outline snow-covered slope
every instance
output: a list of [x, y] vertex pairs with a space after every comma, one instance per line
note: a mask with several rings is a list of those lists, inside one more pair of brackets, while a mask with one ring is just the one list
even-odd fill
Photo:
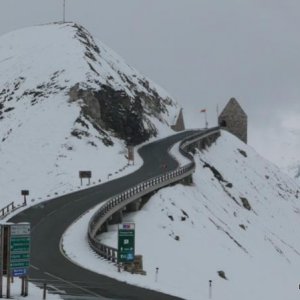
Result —
[[281, 116], [279, 123], [278, 121], [279, 128], [270, 128], [265, 132], [260, 131], [258, 127], [255, 132], [255, 135], [251, 136], [252, 145], [255, 144], [256, 150], [264, 155], [268, 159], [277, 165], [285, 172], [294, 178], [295, 177], [300, 178], [300, 157], [299, 153], [300, 145], [300, 114], [295, 113], [282, 113]]
[[297, 179], [300, 180], [300, 157], [299, 153], [300, 143], [300, 129], [294, 128], [293, 129], [289, 128], [286, 132], [285, 140], [287, 140], [283, 142], [285, 149], [283, 149], [283, 153], [281, 163], [285, 163], [284, 168], [284, 169], [288, 174]]
[[1, 206], [8, 202], [19, 200], [20, 189], [29, 189], [32, 198], [47, 198], [69, 191], [79, 184], [78, 170], [92, 170], [94, 183], [104, 179], [110, 174], [115, 174], [127, 164], [125, 156], [125, 144], [137, 144], [157, 135], [169, 133], [179, 108], [166, 92], [126, 64], [123, 59], [99, 41], [94, 41], [93, 37], [82, 27], [73, 23], [57, 23], [21, 29], [0, 37], [0, 190]]
[[[300, 184], [281, 172], [279, 168], [262, 158], [250, 147], [223, 130], [222, 135], [210, 149], [195, 156], [197, 167], [193, 186], [178, 185], [166, 188], [155, 194], [140, 212], [127, 214], [124, 221], [132, 221], [136, 223], [136, 253], [143, 255], [144, 268], [147, 272], [146, 276], [131, 275], [126, 272], [119, 274], [114, 266], [100, 260], [89, 250], [85, 240], [87, 216], [66, 233], [64, 243], [70, 257], [78, 263], [97, 272], [101, 272], [128, 282], [156, 289], [188, 299], [209, 299], [209, 280], [212, 280], [212, 299], [229, 300], [242, 300], [265, 299], [280, 300], [285, 299], [294, 300], [299, 299], [300, 240], [298, 230], [300, 226]], [[107, 244], [117, 247], [117, 226], [110, 226], [110, 232], [101, 236]], [[159, 268], [158, 276], [156, 281], [155, 270]], [[79, 231], [83, 235], [78, 239]], [[222, 278], [223, 273], [227, 279]]]

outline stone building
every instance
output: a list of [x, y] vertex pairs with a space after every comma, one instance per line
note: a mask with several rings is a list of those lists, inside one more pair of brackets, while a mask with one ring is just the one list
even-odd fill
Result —
[[171, 128], [175, 131], [181, 131], [185, 130], [185, 127], [183, 115], [183, 109], [181, 108], [174, 125], [171, 126]]
[[235, 98], [231, 98], [219, 116], [218, 119], [219, 126], [223, 129], [225, 129], [237, 137], [244, 142], [247, 143], [247, 116], [243, 109], [241, 107], [237, 100]]

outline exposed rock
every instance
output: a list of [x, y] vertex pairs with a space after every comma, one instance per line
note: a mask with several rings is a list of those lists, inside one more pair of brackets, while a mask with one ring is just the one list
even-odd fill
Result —
[[251, 210], [251, 206], [248, 200], [244, 197], [240, 197], [241, 200], [244, 208], [248, 210]]
[[228, 280], [228, 278], [226, 276], [224, 271], [221, 270], [217, 272], [220, 277], [226, 280]]
[[237, 150], [241, 153], [240, 154], [247, 158], [247, 154], [244, 150], [240, 149]]
[[[124, 91], [118, 91], [108, 86], [103, 86], [97, 91], [89, 90], [85, 90], [79, 87], [78, 83], [69, 91], [70, 101], [83, 100], [82, 110], [85, 116], [94, 121], [98, 126], [107, 131], [111, 131], [115, 136], [125, 140], [127, 144], [134, 145], [139, 144], [147, 140], [151, 137], [157, 135], [157, 131], [145, 114], [145, 109], [140, 98], [136, 97], [133, 99], [128, 96]], [[159, 97], [154, 103], [158, 103], [156, 107], [151, 100], [149, 101], [148, 112], [153, 108], [152, 114], [159, 114], [159, 109], [164, 110], [164, 106], [160, 103]]]

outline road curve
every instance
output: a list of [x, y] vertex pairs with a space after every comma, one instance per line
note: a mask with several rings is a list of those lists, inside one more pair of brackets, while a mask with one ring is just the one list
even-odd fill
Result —
[[166, 162], [168, 171], [175, 169], [179, 164], [169, 155], [168, 150], [172, 145], [183, 139], [195, 133], [195, 131], [185, 131], [155, 142], [148, 144], [140, 149], [139, 153], [144, 161], [143, 166], [135, 172], [124, 177], [107, 182], [97, 186], [53, 199], [33, 206], [21, 212], [17, 215], [11, 218], [8, 222], [30, 222], [32, 227], [31, 261], [30, 278], [35, 278], [42, 279], [50, 283], [58, 289], [63, 289], [69, 294], [83, 295], [84, 299], [98, 299], [159, 300], [180, 299], [180, 298], [127, 284], [82, 268], [72, 263], [61, 254], [59, 247], [61, 237], [70, 224], [86, 211], [112, 196], [142, 181], [161, 174], [161, 165]]

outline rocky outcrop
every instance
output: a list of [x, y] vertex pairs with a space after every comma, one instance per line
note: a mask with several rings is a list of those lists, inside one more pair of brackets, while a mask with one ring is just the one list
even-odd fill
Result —
[[[147, 140], [151, 137], [157, 135], [157, 130], [145, 114], [145, 108], [142, 103], [142, 101], [139, 97], [131, 98], [123, 91], [117, 91], [108, 86], [102, 86], [100, 90], [96, 91], [81, 89], [78, 84], [71, 88], [69, 95], [71, 101], [81, 101], [81, 105], [84, 116], [106, 131], [112, 132], [115, 136], [125, 140], [128, 145], [137, 145]], [[153, 113], [154, 115], [159, 106], [156, 106]], [[148, 106], [149, 113], [151, 111]]]

